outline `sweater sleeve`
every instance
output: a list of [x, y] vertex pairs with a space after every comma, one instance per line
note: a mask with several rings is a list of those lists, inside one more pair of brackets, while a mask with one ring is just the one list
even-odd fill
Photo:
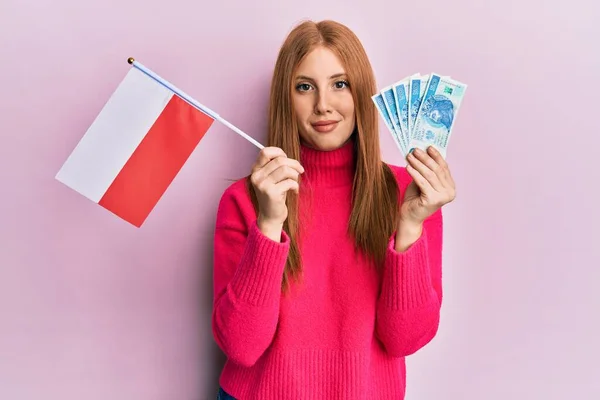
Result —
[[229, 360], [243, 366], [253, 366], [271, 343], [274, 336], [278, 320], [282, 278], [289, 249], [289, 237], [282, 231], [281, 242], [276, 242], [262, 234], [257, 225], [256, 218], [243, 208], [240, 199], [227, 190], [221, 199], [217, 215], [214, 242], [214, 273], [213, 277], [214, 293], [212, 319], [212, 329], [215, 340]]
[[405, 252], [396, 252], [395, 247], [395, 234], [390, 240], [385, 259], [381, 290], [377, 305], [376, 326], [377, 336], [390, 356], [403, 357], [414, 353], [431, 341], [437, 332], [439, 326], [442, 297], [442, 277], [441, 268], [443, 225], [442, 212], [439, 210], [425, 221], [421, 236]]

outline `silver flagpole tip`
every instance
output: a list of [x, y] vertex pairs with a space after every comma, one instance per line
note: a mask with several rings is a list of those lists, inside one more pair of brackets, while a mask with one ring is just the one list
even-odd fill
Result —
[[129, 64], [133, 64], [134, 60], [135, 61], [133, 57], [129, 57], [127, 61]]

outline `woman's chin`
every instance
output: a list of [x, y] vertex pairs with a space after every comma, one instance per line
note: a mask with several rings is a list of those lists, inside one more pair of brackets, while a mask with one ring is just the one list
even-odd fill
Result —
[[349, 135], [344, 135], [342, 138], [338, 135], [324, 135], [317, 133], [313, 135], [307, 140], [303, 140], [304, 144], [308, 147], [318, 150], [323, 151], [330, 151], [335, 150], [343, 146], [347, 142], [350, 137]]

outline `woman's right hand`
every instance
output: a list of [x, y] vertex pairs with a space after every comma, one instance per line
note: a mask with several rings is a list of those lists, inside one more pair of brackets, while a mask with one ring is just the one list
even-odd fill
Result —
[[287, 193], [290, 189], [298, 194], [299, 190], [298, 176], [305, 171], [298, 161], [287, 157], [281, 148], [273, 147], [265, 147], [260, 152], [252, 169], [251, 181], [258, 199], [259, 206], [258, 225], [260, 230], [267, 236], [276, 241], [280, 241], [281, 230], [288, 215], [286, 203]]

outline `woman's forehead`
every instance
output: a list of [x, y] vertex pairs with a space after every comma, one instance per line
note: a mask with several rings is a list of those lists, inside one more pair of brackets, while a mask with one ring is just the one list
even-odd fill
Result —
[[306, 77], [323, 79], [324, 78], [333, 78], [338, 77], [346, 72], [344, 66], [336, 55], [330, 50], [322, 47], [318, 47], [310, 52], [299, 65], [296, 72], [296, 75], [301, 75]]

